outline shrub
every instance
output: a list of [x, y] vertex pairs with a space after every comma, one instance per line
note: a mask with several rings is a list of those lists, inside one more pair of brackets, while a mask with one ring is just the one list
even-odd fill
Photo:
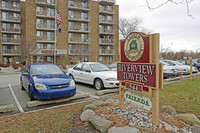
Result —
[[21, 61], [22, 66], [23, 65], [26, 65], [26, 61]]

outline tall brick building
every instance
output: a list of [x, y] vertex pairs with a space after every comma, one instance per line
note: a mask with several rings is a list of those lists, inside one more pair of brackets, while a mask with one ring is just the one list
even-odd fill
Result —
[[[21, 55], [25, 56], [27, 53], [29, 56], [29, 62], [51, 62], [59, 65], [68, 64], [72, 64], [78, 61], [98, 61], [106, 64], [110, 62], [117, 61], [119, 58], [119, 38], [118, 31], [119, 9], [118, 5], [115, 4], [116, 0], [100, 0], [96, 1], [92, 0], [27, 0], [24, 2], [20, 2], [20, 0], [1, 0], [1, 20], [0, 24], [2, 28], [0, 34], [1, 37], [0, 48], [1, 53], [0, 58], [0, 63], [9, 63], [9, 61], [19, 62], [22, 61]], [[59, 12], [62, 20], [61, 27], [62, 31], [58, 34], [57, 27], [57, 23], [56, 19], [57, 11]], [[24, 49], [25, 53], [21, 53]]]

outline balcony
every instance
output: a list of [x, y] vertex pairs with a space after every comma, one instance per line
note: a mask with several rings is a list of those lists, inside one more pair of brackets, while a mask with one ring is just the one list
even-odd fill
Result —
[[20, 50], [8, 49], [4, 50], [3, 48], [2, 52], [2, 55], [5, 56], [9, 56], [20, 55]]
[[55, 30], [55, 25], [47, 24], [37, 24], [37, 27], [35, 27], [39, 30]]
[[36, 11], [36, 16], [39, 17], [44, 17], [51, 18], [55, 18], [55, 15], [53, 14], [48, 14], [43, 11], [44, 12], [38, 11]]
[[99, 44], [102, 45], [115, 45], [115, 40], [113, 39], [100, 38], [99, 40]]
[[4, 5], [0, 4], [0, 9], [2, 10], [11, 11], [20, 12], [20, 6], [17, 7], [16, 5], [16, 7]]
[[110, 30], [106, 29], [108, 30], [102, 29], [100, 27], [99, 32], [100, 34], [113, 35], [114, 35], [114, 30]]
[[87, 17], [82, 17], [81, 15], [77, 14], [73, 15], [69, 14], [68, 19], [71, 20], [76, 21], [80, 21], [89, 22], [90, 21], [90, 17], [89, 16]]
[[87, 56], [91, 55], [91, 49], [83, 49], [75, 48], [72, 48], [68, 49], [68, 55], [76, 55], [83, 56]]
[[84, 38], [86, 39], [81, 38], [77, 38], [69, 37], [68, 39], [68, 43], [77, 44], [90, 44], [91, 43], [90, 38]]
[[110, 3], [115, 4], [116, 2], [116, 0], [98, 0], [99, 2], [104, 3]]
[[21, 39], [5, 38], [1, 38], [2, 45], [3, 44], [7, 44], [20, 45], [21, 43]]
[[37, 0], [36, 3], [39, 4], [46, 5], [50, 5], [55, 6], [56, 4], [56, 0], [49, 0], [51, 1], [43, 0]]
[[113, 24], [111, 25], [115, 24], [114, 20], [107, 20], [99, 19], [99, 23], [102, 24]]
[[79, 26], [69, 26], [68, 31], [72, 32], [76, 32], [80, 33], [78, 32], [83, 33], [90, 33], [91, 29], [90, 31], [90, 27], [82, 27], [82, 28]]
[[99, 13], [111, 14], [115, 14], [116, 13], [114, 9], [110, 10], [107, 8], [103, 9], [102, 7], [99, 7]]
[[20, 28], [8, 27], [4, 27], [2, 26], [1, 28], [1, 32], [4, 33], [9, 33], [20, 34], [21, 33], [21, 29]]
[[69, 0], [68, 7], [69, 9], [80, 10], [90, 10], [90, 5], [89, 4], [85, 5], [81, 5], [80, 1], [79, 3], [77, 2], [70, 2]]
[[7, 22], [11, 22], [20, 23], [21, 21], [21, 17], [14, 17], [12, 16], [8, 17], [4, 17], [0, 16], [1, 17], [1, 21]]
[[44, 42], [49, 43], [55, 43], [55, 36], [37, 36], [37, 42], [41, 42], [46, 43]]
[[115, 55], [115, 50], [108, 50], [100, 49], [99, 51], [99, 55]]

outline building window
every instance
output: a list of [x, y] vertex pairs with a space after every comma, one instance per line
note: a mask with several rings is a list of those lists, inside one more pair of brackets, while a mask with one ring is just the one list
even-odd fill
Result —
[[86, 8], [88, 7], [88, 2], [84, 0], [81, 0], [81, 7]]
[[42, 28], [44, 23], [44, 20], [42, 19], [37, 19], [37, 27], [38, 27]]
[[37, 63], [43, 63], [44, 61], [44, 57], [42, 56], [37, 56]]
[[14, 62], [15, 60], [16, 64], [20, 64], [19, 63], [21, 59], [20, 57], [14, 57]]
[[53, 8], [47, 8], [47, 16], [54, 17], [55, 17], [55, 9]]
[[37, 31], [37, 37], [41, 37], [41, 39], [44, 35], [44, 32], [42, 31]]
[[11, 24], [7, 23], [2, 23], [2, 30], [5, 31], [10, 31], [11, 29]]
[[6, 12], [2, 12], [2, 19], [9, 20], [10, 20], [10, 13]]
[[81, 41], [84, 42], [88, 42], [88, 34], [81, 34]]
[[74, 41], [75, 35], [74, 33], [68, 33], [70, 41]]
[[105, 32], [105, 25], [99, 25], [99, 28], [101, 32]]
[[81, 23], [81, 29], [85, 31], [88, 31], [88, 23]]
[[13, 28], [14, 30], [19, 31], [20, 29], [20, 24], [13, 24]]
[[44, 49], [44, 44], [40, 43], [37, 43], [37, 49]]
[[47, 3], [50, 4], [55, 4], [55, 0], [47, 0]]
[[47, 28], [55, 28], [55, 21], [53, 20], [47, 20]]
[[108, 21], [112, 21], [113, 20], [112, 16], [108, 15], [107, 18]]
[[14, 46], [14, 51], [18, 51], [19, 50], [19, 46]]
[[113, 57], [112, 56], [108, 56], [108, 61], [111, 62], [113, 61]]
[[47, 62], [49, 62], [53, 63], [54, 62], [54, 58], [51, 56], [47, 56]]
[[88, 13], [86, 12], [81, 12], [81, 19], [86, 20], [88, 20]]
[[106, 46], [99, 46], [100, 52], [100, 54], [106, 53]]
[[105, 5], [103, 4], [100, 5], [101, 11], [105, 11]]
[[107, 5], [108, 11], [112, 11], [113, 9], [112, 5]]
[[105, 21], [105, 15], [99, 15], [101, 21]]
[[100, 56], [99, 59], [99, 61], [106, 61], [106, 58], [104, 56]]
[[75, 14], [75, 12], [70, 10], [68, 11], [69, 15], [70, 18], [74, 18]]
[[11, 7], [10, 2], [5, 1], [1, 1], [2, 8], [10, 8]]
[[55, 44], [47, 44], [47, 49], [55, 49]]
[[13, 5], [13, 7], [19, 9], [20, 7], [20, 6], [19, 2], [15, 2], [14, 0]]
[[112, 28], [113, 27], [108, 25], [107, 28], [108, 32], [111, 33], [113, 32]]
[[19, 40], [20, 39], [20, 35], [14, 35], [13, 39], [14, 37], [14, 40]]
[[39, 15], [43, 15], [44, 9], [43, 7], [39, 6], [37, 6], [37, 14]]
[[3, 40], [1, 41], [6, 42], [11, 42], [11, 35], [9, 34], [2, 34], [2, 36]]
[[47, 40], [50, 41], [54, 41], [55, 39], [55, 32], [47, 32]]

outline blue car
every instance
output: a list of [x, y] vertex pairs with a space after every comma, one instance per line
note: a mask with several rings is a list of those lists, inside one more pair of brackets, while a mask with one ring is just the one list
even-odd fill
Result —
[[76, 93], [76, 88], [74, 80], [73, 80], [62, 71], [57, 65], [48, 63], [36, 63], [34, 64], [29, 64], [21, 71], [22, 73], [20, 79], [21, 88], [22, 90], [26, 90], [29, 94], [30, 99], [31, 101], [35, 99], [42, 100], [56, 99], [69, 97], [75, 95]]

